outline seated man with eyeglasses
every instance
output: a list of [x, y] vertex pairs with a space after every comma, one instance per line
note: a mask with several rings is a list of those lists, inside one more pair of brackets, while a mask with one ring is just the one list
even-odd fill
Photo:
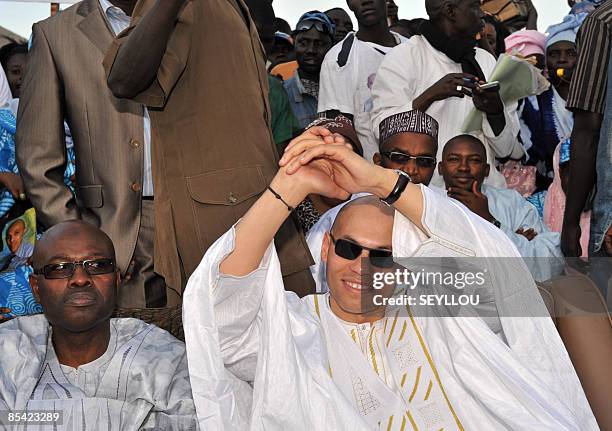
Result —
[[[183, 303], [184, 328], [194, 399], [201, 427], [214, 429], [334, 430], [343, 431], [368, 430], [559, 429], [596, 429], [595, 421], [572, 365], [533, 281], [509, 240], [497, 228], [471, 213], [466, 207], [422, 185], [411, 184], [405, 173], [371, 164], [342, 142], [326, 143], [320, 138], [307, 133], [291, 142], [280, 162], [281, 167], [268, 188], [238, 223], [212, 245], [188, 282]], [[510, 269], [497, 262], [499, 270], [489, 273], [503, 330], [498, 337], [479, 316], [451, 318], [441, 307], [384, 306], [375, 297], [387, 298], [396, 286], [390, 281], [377, 291], [376, 275], [392, 276], [409, 258], [418, 257], [440, 260], [440, 256], [477, 257], [515, 256], [517, 265]], [[356, 193], [370, 193], [345, 205], [324, 239], [321, 255], [326, 267], [327, 294], [300, 297], [284, 290], [274, 236], [295, 207], [310, 193], [343, 200]], [[237, 409], [239, 393], [227, 384], [226, 371], [253, 385], [253, 407], [244, 415]]]
[[17, 423], [6, 412], [36, 411], [49, 427], [65, 430], [193, 430], [197, 428], [184, 344], [165, 331], [136, 319], [111, 319], [116, 303], [120, 275], [116, 264], [114, 247], [109, 237], [96, 227], [81, 221], [68, 221], [50, 228], [36, 244], [33, 256], [34, 273], [29, 278], [35, 299], [42, 305], [44, 315], [19, 317], [0, 325], [0, 428], [11, 427]]

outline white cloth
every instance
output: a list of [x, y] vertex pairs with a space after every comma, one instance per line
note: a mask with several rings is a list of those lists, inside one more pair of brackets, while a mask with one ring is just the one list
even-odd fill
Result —
[[[371, 161], [378, 150], [378, 141], [372, 127], [372, 122], [370, 114], [373, 106], [372, 93], [372, 87], [378, 69], [386, 54], [394, 48], [358, 40], [356, 32], [352, 32], [346, 37], [354, 37], [347, 63], [342, 67], [337, 64], [338, 56], [343, 46], [343, 42], [339, 42], [327, 53], [321, 68], [318, 104], [318, 112], [324, 112], [330, 110], [338, 110], [343, 113], [353, 114], [355, 128], [364, 151], [364, 158]], [[408, 39], [396, 33], [392, 32], [398, 44], [406, 42]]]
[[[413, 36], [409, 41], [393, 49], [385, 58], [379, 68], [372, 92], [374, 104], [372, 115], [374, 132], [378, 134], [379, 125], [386, 117], [412, 109], [412, 102], [426, 90], [449, 73], [462, 73], [461, 65], [453, 61], [443, 53], [433, 48], [423, 36]], [[483, 142], [487, 150], [487, 158], [490, 165], [495, 168], [495, 157], [505, 157], [520, 158], [523, 154], [523, 150], [517, 138], [519, 131], [519, 122], [516, 110], [518, 105], [514, 103], [505, 107], [506, 126], [499, 136], [495, 136], [483, 112], [483, 135], [478, 136]], [[434, 102], [426, 112], [437, 120], [440, 126], [438, 140], [439, 144], [437, 157], [440, 161], [444, 146], [450, 139], [460, 134], [463, 123], [474, 105], [470, 97], [448, 99]], [[496, 64], [494, 57], [482, 49], [476, 48], [476, 58], [485, 76], [490, 76]], [[493, 168], [486, 182], [497, 187], [506, 187], [505, 178]], [[436, 170], [430, 184], [440, 187], [444, 187], [443, 179]]]
[[[246, 430], [361, 430], [370, 429], [354, 402], [348, 399], [329, 373], [330, 359], [325, 329], [313, 311], [314, 295], [300, 300], [293, 292], [285, 292], [275, 247], [271, 243], [258, 269], [243, 278], [220, 274], [219, 264], [234, 249], [235, 233], [233, 227], [209, 249], [188, 283], [184, 299], [183, 314], [191, 381], [201, 429]], [[481, 319], [472, 317], [440, 317], [444, 311], [435, 307], [415, 312], [414, 322], [422, 335], [423, 351], [427, 350], [437, 370], [441, 384], [464, 429], [559, 430], [596, 430], [597, 426], [581, 386], [552, 321], [547, 315], [546, 309], [524, 264], [517, 267], [498, 265], [490, 274], [507, 344], [494, 335]], [[415, 226], [400, 214], [396, 214], [393, 233], [394, 256], [434, 257], [442, 255], [459, 256], [519, 257], [514, 247], [498, 229], [471, 213], [461, 205], [423, 187], [424, 203], [423, 223], [429, 236], [425, 241], [420, 240]], [[254, 382], [252, 411], [240, 411], [238, 399], [244, 393], [234, 391], [227, 378], [228, 371], [244, 380]], [[364, 361], [360, 354], [354, 361]]]
[[[143, 148], [144, 153], [143, 164], [143, 181], [142, 196], [154, 196], [153, 180], [152, 173], [151, 142], [151, 122], [148, 110], [143, 104], [143, 119], [144, 141]], [[131, 18], [122, 9], [114, 5], [108, 0], [98, 0], [105, 17], [115, 36], [130, 26]]]
[[[537, 209], [517, 192], [511, 189], [502, 189], [483, 185], [482, 192], [487, 196], [490, 212], [501, 224], [501, 229], [512, 241], [525, 261], [532, 275], [536, 281], [545, 281], [561, 274], [564, 267], [564, 258], [560, 246], [560, 233], [550, 231], [545, 225], [539, 216]], [[539, 234], [531, 241], [522, 235], [515, 233], [520, 228], [527, 229], [532, 228]]]
[[12, 96], [6, 75], [2, 67], [0, 67], [0, 107], [4, 107], [10, 103], [12, 99]]
[[[43, 314], [17, 318], [0, 325], [0, 351], [12, 353], [0, 355], [0, 411], [15, 410], [63, 411], [63, 424], [35, 427], [41, 431], [76, 431], [197, 430], [197, 425], [188, 372], [184, 344], [165, 331], [136, 319], [112, 319], [109, 345], [106, 352], [98, 359], [75, 369], [60, 365], [51, 342], [51, 327]], [[0, 429], [5, 429], [2, 423], [0, 418]]]

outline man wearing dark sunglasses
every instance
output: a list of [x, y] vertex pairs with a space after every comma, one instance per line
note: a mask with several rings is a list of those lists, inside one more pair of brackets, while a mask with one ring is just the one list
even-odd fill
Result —
[[[29, 277], [34, 296], [42, 306], [44, 314], [17, 318], [0, 326], [0, 379], [6, 384], [0, 385], [0, 412], [15, 410], [36, 410], [60, 413], [63, 429], [94, 429], [101, 431], [124, 429], [153, 429], [176, 430], [197, 429], [194, 404], [192, 398], [184, 344], [165, 331], [136, 319], [111, 319], [116, 303], [120, 274], [116, 264], [114, 247], [108, 236], [96, 227], [81, 221], [69, 221], [57, 225], [48, 230], [36, 245], [33, 257], [34, 273]], [[4, 416], [0, 415], [0, 429], [9, 424]], [[59, 422], [59, 415], [51, 422]]]
[[436, 165], [438, 123], [434, 118], [422, 112], [413, 110], [391, 116], [381, 122], [379, 150], [374, 156], [374, 163], [385, 168], [402, 170], [409, 175], [412, 183], [428, 185], [434, 173]]
[[560, 247], [560, 234], [549, 230], [539, 216], [535, 207], [514, 190], [499, 188], [484, 184], [485, 178], [489, 175], [490, 167], [486, 160], [486, 149], [480, 140], [470, 135], [460, 135], [450, 140], [444, 148], [439, 167], [439, 173], [443, 178], [449, 196], [461, 202], [473, 212], [502, 230], [513, 242], [522, 256], [536, 281], [545, 281], [561, 274], [563, 268], [562, 253]]
[[[552, 428], [593, 426], [594, 418], [552, 320], [532, 318], [547, 313], [533, 281], [509, 240], [496, 228], [452, 200], [421, 185], [410, 184], [404, 173], [374, 165], [356, 154], [344, 142], [326, 143], [307, 133], [291, 142], [284, 154], [276, 177], [247, 214], [209, 249], [187, 285], [183, 312], [191, 377], [197, 406], [210, 406], [211, 387], [228, 408], [201, 410], [200, 425], [232, 424], [232, 429], [249, 429], [239, 421], [239, 397], [244, 392], [227, 385], [227, 372], [254, 384], [253, 401], [247, 416], [255, 428], [302, 430], [500, 429], [531, 430], [534, 423]], [[394, 276], [393, 260], [400, 256], [463, 256], [488, 257], [508, 254], [515, 257], [512, 268], [498, 264], [493, 272], [496, 308], [521, 307], [522, 319], [511, 319], [499, 312], [502, 333], [499, 338], [480, 317], [445, 318], [435, 306], [415, 315], [413, 307], [388, 308], [376, 302], [375, 295], [386, 298], [395, 287], [392, 280], [377, 291], [373, 282], [377, 274]], [[320, 256], [325, 263], [329, 293], [298, 298], [294, 293], [285, 293], [273, 239], [276, 231], [309, 192], [341, 199], [362, 191], [371, 195], [352, 201], [343, 208], [325, 239]], [[219, 363], [214, 366], [201, 358], [212, 358]], [[578, 406], [576, 410], [564, 407], [569, 404]]]

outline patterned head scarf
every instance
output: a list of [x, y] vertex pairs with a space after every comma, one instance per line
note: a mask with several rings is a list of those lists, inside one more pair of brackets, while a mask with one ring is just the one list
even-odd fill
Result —
[[333, 118], [321, 118], [317, 119], [307, 126], [306, 130], [312, 127], [317, 126], [326, 128], [333, 133], [337, 133], [343, 136], [352, 145], [354, 152], [363, 157], [363, 149], [355, 129], [352, 121], [347, 117], [341, 114]]
[[409, 111], [393, 115], [384, 119], [380, 124], [379, 128], [380, 142], [381, 145], [393, 136], [402, 133], [416, 133], [428, 135], [437, 143], [438, 139], [438, 131], [439, 127], [438, 123], [434, 118], [423, 112], [415, 110]]
[[581, 13], [579, 14], [572, 14], [565, 16], [561, 23], [550, 26], [547, 30], [546, 48], [548, 48], [554, 44], [561, 41], [567, 41], [575, 43], [578, 30], [587, 15], [586, 13]]

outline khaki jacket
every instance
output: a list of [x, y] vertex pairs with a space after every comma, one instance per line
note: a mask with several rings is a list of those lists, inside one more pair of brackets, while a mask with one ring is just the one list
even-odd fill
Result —
[[[155, 270], [166, 278], [169, 285], [184, 285], [186, 279], [196, 268], [208, 247], [237, 221], [264, 191], [276, 172], [278, 157], [269, 125], [268, 87], [264, 53], [246, 7], [241, 0], [196, 0], [186, 2], [170, 40], [153, 84], [135, 98], [149, 107], [152, 124], [152, 151], [156, 220]], [[290, 219], [276, 237], [284, 276], [306, 270], [312, 261], [303, 237]], [[109, 50], [105, 62], [106, 69], [110, 72], [119, 48], [145, 13], [155, 4], [155, 0], [141, 0], [134, 11], [132, 26], [118, 37]]]
[[[143, 105], [134, 102], [115, 98], [107, 86], [105, 73], [102, 63], [106, 51], [114, 38], [97, 0], [85, 0], [60, 13], [33, 26], [33, 44], [29, 56], [28, 70], [22, 90], [17, 124], [16, 147], [17, 162], [29, 198], [36, 209], [39, 220], [47, 227], [72, 219], [84, 219], [99, 227], [109, 235], [115, 246], [118, 265], [124, 274], [133, 256], [140, 223], [141, 193], [139, 188], [143, 175]], [[64, 185], [63, 177], [66, 161], [64, 119], [68, 122], [74, 143], [76, 155], [76, 200]], [[144, 289], [134, 289], [131, 298], [120, 297], [120, 303], [127, 307], [144, 303]]]

